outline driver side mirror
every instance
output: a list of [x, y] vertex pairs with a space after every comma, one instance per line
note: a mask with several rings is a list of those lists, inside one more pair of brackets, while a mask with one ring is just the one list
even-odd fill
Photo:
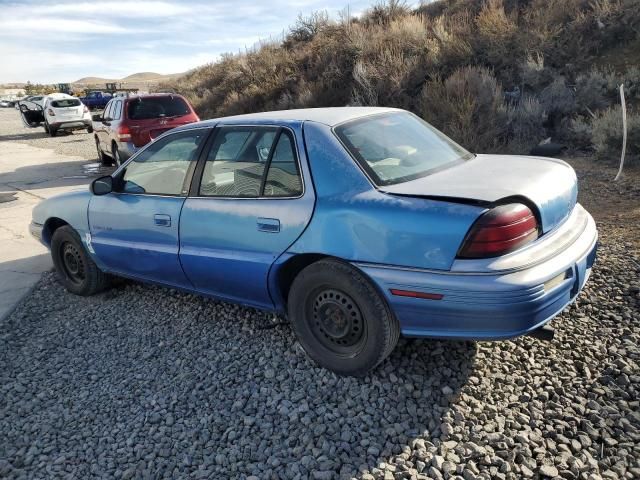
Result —
[[110, 176], [104, 176], [98, 178], [91, 183], [90, 189], [93, 194], [98, 196], [107, 194], [113, 192], [113, 178]]

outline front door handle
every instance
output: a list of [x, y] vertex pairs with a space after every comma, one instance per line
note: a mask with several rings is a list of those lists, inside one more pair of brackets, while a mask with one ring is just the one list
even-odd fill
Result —
[[259, 231], [271, 233], [278, 233], [280, 230], [280, 223], [279, 219], [269, 218], [257, 218], [257, 227]]
[[154, 217], [154, 221], [155, 225], [159, 226], [170, 227], [171, 225], [171, 216], [166, 214], [155, 214]]

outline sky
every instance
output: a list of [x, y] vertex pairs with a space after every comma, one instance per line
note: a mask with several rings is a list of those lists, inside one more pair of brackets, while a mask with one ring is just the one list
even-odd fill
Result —
[[[65, 1], [29, 0], [20, 2], [0, 0], [0, 83], [16, 82], [49, 83], [72, 82], [87, 75], [118, 79], [137, 72], [178, 73], [217, 60], [222, 53], [236, 53], [262, 40], [277, 39], [295, 22], [298, 14], [308, 15], [315, 11], [327, 11], [334, 19], [348, 6], [352, 15], [357, 15], [374, 4], [376, 0], [201, 0], [175, 1], [152, 0], [126, 1]], [[410, 6], [419, 2], [407, 2]]]

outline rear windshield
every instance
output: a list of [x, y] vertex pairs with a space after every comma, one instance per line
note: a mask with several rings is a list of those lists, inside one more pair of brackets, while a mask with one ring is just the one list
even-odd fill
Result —
[[76, 99], [62, 99], [60, 100], [55, 100], [51, 102], [51, 106], [54, 108], [58, 108], [75, 107], [82, 105], [81, 104], [80, 100]]
[[139, 120], [166, 117], [172, 117], [183, 116], [191, 113], [189, 106], [182, 98], [173, 96], [165, 96], [161, 97], [157, 97], [139, 98], [131, 100], [128, 105], [127, 113], [130, 120]]
[[335, 132], [350, 153], [359, 163], [377, 185], [390, 185], [416, 179], [474, 157], [470, 153], [420, 118], [407, 112], [395, 112], [367, 117], [348, 122], [335, 128]]

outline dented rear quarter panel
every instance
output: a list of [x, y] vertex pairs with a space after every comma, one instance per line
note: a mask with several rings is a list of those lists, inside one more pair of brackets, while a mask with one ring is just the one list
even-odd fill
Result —
[[321, 253], [356, 262], [366, 262], [419, 268], [447, 270], [451, 267], [458, 249], [471, 225], [486, 208], [482, 207], [421, 198], [397, 196], [378, 191], [344, 149], [329, 126], [314, 122], [305, 122], [304, 127], [305, 142], [317, 199], [313, 217], [308, 227], [297, 241], [289, 248], [289, 253]]

